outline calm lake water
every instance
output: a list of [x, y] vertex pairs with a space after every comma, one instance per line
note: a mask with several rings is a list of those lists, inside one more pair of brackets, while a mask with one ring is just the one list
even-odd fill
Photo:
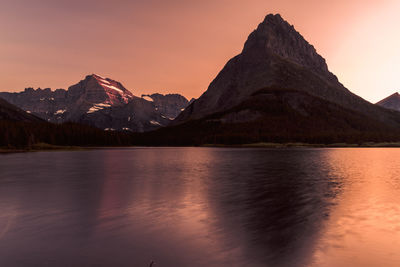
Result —
[[400, 149], [381, 148], [341, 149], [242, 149], [220, 148], [137, 148], [66, 152], [46, 152], [0, 155], [0, 266], [149, 266], [152, 260], [155, 266], [400, 266]]

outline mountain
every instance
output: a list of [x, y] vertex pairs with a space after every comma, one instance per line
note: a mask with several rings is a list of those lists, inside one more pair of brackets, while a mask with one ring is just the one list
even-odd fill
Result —
[[144, 132], [156, 129], [169, 124], [171, 120], [158, 111], [152, 102], [146, 100], [138, 97], [133, 97], [127, 104], [119, 106], [113, 106], [95, 105], [89, 109], [86, 113], [82, 113], [80, 118], [75, 119], [74, 121], [107, 130], [123, 130], [137, 132]]
[[33, 88], [28, 88], [24, 91], [19, 93], [10, 93], [4, 92], [0, 93], [0, 97], [4, 98], [11, 103], [42, 118], [48, 122], [61, 123], [69, 121], [85, 124], [103, 129], [111, 130], [146, 131], [153, 130], [162, 126], [166, 126], [188, 105], [188, 101], [183, 97], [179, 95], [167, 95], [153, 94], [151, 101], [135, 96], [119, 82], [117, 81], [94, 74], [87, 76], [78, 83], [68, 88], [68, 90], [60, 89], [53, 91], [50, 88], [33, 90]]
[[274, 87], [268, 87], [258, 91], [241, 103], [233, 108], [212, 114], [200, 119], [190, 120], [186, 122], [166, 127], [150, 132], [135, 136], [135, 145], [186, 145], [221, 144], [246, 144], [263, 142], [278, 143], [298, 142], [323, 144], [395, 141], [400, 141], [400, 130], [383, 123], [376, 118], [367, 116], [363, 114], [300, 90]]
[[160, 144], [177, 144], [182, 145], [215, 143], [238, 144], [260, 142], [296, 142], [325, 143], [344, 142], [387, 141], [400, 140], [400, 113], [388, 110], [368, 102], [347, 90], [329, 70], [325, 60], [317, 52], [295, 29], [279, 15], [268, 15], [260, 25], [249, 36], [241, 53], [230, 60], [228, 62], [200, 98], [194, 101], [168, 127], [140, 136], [136, 139], [143, 144], [149, 144], [156, 141]]
[[78, 121], [86, 114], [91, 114], [108, 107], [116, 107], [125, 105], [134, 97], [132, 93], [125, 88], [122, 84], [116, 81], [93, 74], [88, 76], [77, 84], [70, 87], [67, 92], [68, 105], [65, 114], [67, 120]]
[[269, 14], [265, 19], [249, 36], [241, 53], [230, 60], [212, 82], [206, 92], [181, 113], [173, 123], [176, 125], [190, 120], [203, 118], [214, 113], [226, 111], [238, 105], [263, 88], [275, 87], [285, 89], [295, 89], [334, 103], [368, 116], [373, 116], [382, 122], [396, 127], [400, 126], [400, 118], [397, 114], [393, 114], [364, 100], [360, 97], [352, 93], [339, 82], [336, 76], [329, 71], [326, 62], [317, 52], [295, 29], [279, 15]]
[[98, 128], [109, 130], [148, 131], [168, 124], [170, 120], [162, 117], [162, 114], [156, 110], [155, 106], [150, 102], [135, 96], [120, 83], [116, 81], [96, 75], [90, 75], [77, 84], [69, 87], [67, 97], [71, 100], [73, 104], [67, 107], [63, 115], [67, 120], [94, 126]]
[[23, 92], [15, 93], [4, 92], [0, 92], [0, 96], [9, 102], [18, 107], [30, 113], [34, 114], [47, 121], [57, 122], [57, 118], [63, 113], [60, 111], [66, 110], [67, 103], [66, 102], [67, 91], [63, 89], [58, 89], [52, 92], [50, 88], [33, 90], [33, 88], [26, 88]]
[[[0, 150], [7, 149], [36, 149], [44, 146], [40, 145], [44, 143], [51, 145], [64, 146], [124, 146], [132, 144], [132, 138], [131, 133], [123, 132], [107, 132], [90, 126], [73, 123], [53, 124], [46, 121], [15, 106], [0, 98]], [[49, 94], [51, 90], [41, 90], [42, 93]], [[28, 89], [28, 93], [36, 94]], [[48, 148], [51, 146], [45, 145], [44, 148]], [[54, 97], [53, 93], [50, 97]]]
[[396, 92], [388, 97], [376, 103], [376, 105], [389, 109], [393, 110], [400, 111], [400, 94]]
[[44, 121], [37, 117], [22, 110], [15, 106], [0, 98], [0, 120], [10, 121], [27, 122], [42, 122]]
[[147, 95], [142, 95], [142, 99], [143, 98], [149, 101], [153, 102], [156, 107], [156, 109], [160, 111], [163, 115], [172, 120], [176, 118], [179, 114], [182, 111], [190, 104], [188, 100], [184, 97], [182, 95], [176, 94], [170, 94], [164, 95], [156, 93], [157, 94]]

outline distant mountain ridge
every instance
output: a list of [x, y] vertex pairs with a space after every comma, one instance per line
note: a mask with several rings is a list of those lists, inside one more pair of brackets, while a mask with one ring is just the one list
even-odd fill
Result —
[[49, 122], [60, 123], [71, 121], [85, 124], [103, 129], [112, 130], [145, 131], [153, 130], [159, 127], [168, 125], [189, 103], [187, 99], [179, 95], [170, 95], [164, 96], [160, 94], [156, 94], [152, 95], [156, 101], [138, 97], [135, 96], [119, 82], [96, 74], [92, 74], [87, 76], [78, 83], [68, 88], [68, 90], [60, 89], [53, 91], [50, 88], [33, 90], [33, 88], [28, 88], [24, 91], [19, 93], [0, 92], [0, 96], [8, 101], [24, 110], [32, 113]]
[[376, 105], [389, 109], [393, 110], [400, 111], [400, 94], [397, 92], [388, 97], [376, 103]]
[[25, 122], [29, 122], [33, 123], [38, 122], [44, 122], [41, 119], [33, 115], [28, 113], [4, 100], [4, 99], [0, 98], [0, 120], [10, 121]]
[[157, 93], [149, 95], [142, 95], [142, 99], [143, 98], [154, 103], [157, 109], [158, 110], [164, 115], [168, 118], [172, 120], [176, 118], [179, 114], [182, 111], [189, 105], [189, 101], [184, 97], [182, 95], [176, 94], [168, 94], [164, 95]]

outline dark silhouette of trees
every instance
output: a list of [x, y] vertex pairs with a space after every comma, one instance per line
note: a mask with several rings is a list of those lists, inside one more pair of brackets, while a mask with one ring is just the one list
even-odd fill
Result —
[[23, 122], [0, 120], [0, 147], [21, 148], [26, 148], [39, 143], [44, 143], [61, 146], [125, 146], [132, 145], [132, 134], [125, 132], [119, 132], [105, 131], [92, 127], [74, 123], [54, 124], [43, 122]]

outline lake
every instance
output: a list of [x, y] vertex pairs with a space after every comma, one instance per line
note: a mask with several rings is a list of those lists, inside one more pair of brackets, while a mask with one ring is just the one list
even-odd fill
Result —
[[149, 266], [153, 260], [155, 266], [400, 266], [400, 149], [390, 148], [294, 149], [176, 148], [123, 148], [80, 151], [21, 153], [0, 155], [0, 266]]

